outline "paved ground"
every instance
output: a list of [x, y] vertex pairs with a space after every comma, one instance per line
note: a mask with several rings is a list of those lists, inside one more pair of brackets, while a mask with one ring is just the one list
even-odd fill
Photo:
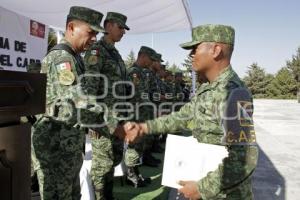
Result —
[[300, 199], [300, 117], [300, 104], [295, 101], [289, 100], [257, 100], [253, 102], [255, 107], [254, 113], [255, 127], [257, 136], [257, 140], [261, 150], [258, 167], [254, 175], [254, 184], [255, 200], [295, 200]]

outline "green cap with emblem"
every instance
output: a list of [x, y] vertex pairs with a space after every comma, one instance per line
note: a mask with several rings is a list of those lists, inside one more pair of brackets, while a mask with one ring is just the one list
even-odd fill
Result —
[[139, 53], [143, 53], [148, 55], [153, 61], [160, 61], [160, 59], [157, 54], [156, 51], [149, 47], [145, 46], [141, 46], [140, 51], [139, 49]]
[[77, 6], [73, 6], [72, 8], [71, 6], [69, 13], [67, 17], [69, 19], [74, 19], [78, 20], [83, 21], [90, 25], [91, 29], [98, 32], [104, 32], [104, 28], [100, 26], [101, 21], [103, 17], [103, 14], [95, 10], [84, 7]]
[[223, 25], [219, 25], [207, 24], [208, 25], [204, 25], [198, 26], [192, 29], [192, 41], [190, 42], [184, 43], [180, 45], [182, 48], [187, 49], [192, 49], [194, 46], [203, 42], [215, 42], [228, 44], [234, 46], [235, 33], [234, 29], [230, 26]]
[[107, 20], [111, 20], [118, 23], [121, 27], [122, 26], [124, 29], [129, 30], [131, 29], [126, 25], [127, 17], [124, 15], [120, 13], [114, 12], [108, 12], [106, 17], [105, 21]]

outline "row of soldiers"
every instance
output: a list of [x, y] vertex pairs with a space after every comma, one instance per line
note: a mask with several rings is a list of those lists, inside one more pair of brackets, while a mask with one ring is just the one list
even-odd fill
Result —
[[[122, 125], [125, 120], [141, 122], [155, 118], [161, 115], [171, 113], [173, 109], [177, 109], [189, 100], [189, 92], [184, 83], [182, 73], [175, 73], [175, 77], [170, 71], [166, 70], [163, 64], [162, 55], [158, 53], [152, 48], [144, 46], [140, 48], [136, 62], [130, 68], [126, 69], [124, 62], [115, 45], [129, 29], [126, 23], [127, 17], [120, 13], [108, 12], [104, 22], [104, 29], [99, 25], [103, 17], [102, 13], [83, 7], [71, 7], [70, 12], [67, 18], [65, 37], [58, 45], [52, 48], [42, 62], [41, 73], [47, 73], [47, 109], [45, 114], [38, 116], [38, 120], [34, 125], [32, 139], [32, 155], [33, 165], [38, 177], [41, 199], [80, 199], [80, 193], [78, 174], [82, 163], [81, 152], [85, 142], [84, 133], [88, 133], [92, 144], [92, 161], [91, 176], [96, 199], [113, 199], [113, 181], [114, 167], [124, 159], [126, 166], [127, 183], [135, 187], [142, 187], [151, 183], [151, 179], [142, 175], [139, 170], [139, 165], [144, 164], [151, 167], [157, 167], [161, 161], [150, 154], [154, 152], [162, 153], [163, 149], [158, 144], [158, 137], [150, 136], [134, 144], [130, 144], [124, 149], [124, 132]], [[133, 105], [134, 112], [133, 116], [121, 109], [128, 109], [128, 104]], [[104, 104], [109, 114], [107, 115], [97, 106], [100, 102]], [[97, 98], [82, 99], [78, 94], [80, 89], [86, 96]], [[35, 64], [29, 66], [28, 72], [37, 72]], [[98, 42], [95, 37], [98, 32], [104, 32], [103, 36]], [[89, 106], [80, 106], [80, 102], [88, 102]], [[83, 60], [78, 54], [85, 52]], [[81, 114], [78, 119], [77, 110], [81, 110]], [[92, 104], [92, 109], [88, 108]]]

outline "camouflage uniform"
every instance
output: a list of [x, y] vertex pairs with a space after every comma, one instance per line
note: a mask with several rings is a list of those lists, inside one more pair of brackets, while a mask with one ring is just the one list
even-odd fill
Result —
[[[180, 110], [169, 115], [151, 121], [147, 121], [147, 125], [149, 130], [149, 134], [160, 132], [164, 133], [181, 129], [190, 128], [193, 136], [200, 142], [209, 144], [224, 145], [228, 151], [228, 155], [218, 167], [215, 171], [209, 172], [207, 176], [198, 181], [197, 185], [202, 199], [206, 199], [249, 200], [253, 199], [251, 183], [251, 176], [257, 164], [258, 153], [258, 149], [255, 144], [254, 127], [253, 128], [252, 111], [253, 107], [251, 94], [230, 66], [228, 66], [219, 76], [214, 82], [203, 84], [192, 99], [190, 103], [185, 104]], [[220, 42], [232, 45], [234, 44], [234, 31], [231, 27], [220, 25], [204, 25], [193, 29], [193, 42], [181, 45], [185, 48], [190, 48], [201, 42]], [[247, 135], [246, 140], [240, 137], [240, 133]], [[240, 109], [237, 109], [240, 104], [249, 105]], [[232, 134], [235, 136], [235, 140], [231, 140]], [[193, 126], [187, 126], [192, 122]], [[227, 118], [233, 116], [236, 118]], [[247, 116], [244, 119], [243, 115]]]
[[[154, 104], [150, 101], [151, 82], [153, 82], [152, 72], [147, 68], [139, 66], [135, 63], [130, 69], [128, 77], [130, 81], [134, 84], [135, 88], [135, 92], [134, 96], [130, 101], [135, 107], [135, 113], [134, 120], [138, 122], [142, 122], [148, 119], [153, 119], [155, 109], [153, 108]], [[140, 165], [140, 160], [143, 153], [144, 147], [144, 139], [135, 144], [129, 145], [125, 153], [125, 163], [128, 168], [133, 167]], [[156, 59], [154, 50], [148, 47], [142, 46], [139, 53], [144, 53], [148, 55], [152, 61]]]
[[[134, 121], [141, 122], [151, 118], [151, 113], [152, 109], [147, 106], [140, 106], [138, 105], [144, 104], [151, 103], [149, 97], [149, 88], [150, 88], [146, 71], [135, 63], [130, 69], [128, 75], [130, 82], [131, 80], [135, 87], [135, 93], [134, 98], [131, 99], [131, 101], [135, 107], [138, 111], [134, 110], [137, 112], [135, 116]], [[126, 166], [130, 167], [134, 167], [140, 163], [140, 157], [142, 156], [143, 150], [143, 141], [141, 141], [137, 143], [129, 146], [125, 154], [125, 162]]]
[[[122, 117], [126, 117], [126, 113], [120, 113], [116, 112], [114, 106], [117, 104], [124, 104], [126, 95], [126, 84], [122, 83], [116, 86], [114, 90], [115, 94], [121, 97], [117, 99], [113, 92], [113, 85], [119, 81], [127, 81], [127, 74], [125, 65], [120, 54], [113, 44], [107, 43], [104, 36], [86, 52], [84, 60], [86, 68], [86, 74], [87, 74], [85, 87], [89, 95], [98, 96], [105, 94], [105, 89], [107, 93], [104, 97], [98, 99], [99, 102], [103, 103], [107, 106], [108, 116], [112, 116], [112, 118], [117, 118], [121, 121]], [[92, 147], [92, 162], [91, 175], [95, 191], [96, 199], [112, 199], [114, 168], [117, 165], [121, 162], [123, 154], [123, 141], [113, 135], [114, 129], [109, 128], [100, 128], [97, 132], [101, 135], [94, 135], [91, 137]], [[112, 19], [125, 26], [126, 17], [118, 13], [109, 12], [105, 20]], [[99, 77], [100, 74], [104, 76], [107, 80], [107, 85], [104, 84], [103, 77]], [[117, 109], [125, 109], [121, 106], [118, 106]]]
[[[39, 184], [41, 199], [47, 199], [51, 200], [56, 199], [80, 199], [79, 173], [82, 163], [82, 156], [83, 146], [85, 142], [85, 136], [82, 130], [77, 128], [78, 123], [77, 118], [77, 109], [82, 109], [89, 113], [96, 113], [93, 110], [97, 110], [98, 106], [95, 101], [82, 98], [78, 95], [79, 88], [79, 76], [84, 73], [84, 67], [79, 54], [75, 57], [65, 50], [53, 50], [43, 59], [42, 64], [41, 73], [47, 73], [46, 104], [46, 113], [38, 116], [38, 121], [34, 124], [32, 138], [32, 156], [34, 168], [37, 172]], [[87, 8], [79, 7], [71, 7], [69, 17], [75, 17], [88, 23], [94, 31], [101, 30], [100, 23], [103, 15], [96, 11]], [[90, 110], [85, 107], [87, 103], [93, 105]], [[60, 41], [72, 48], [72, 46], [65, 40]]]

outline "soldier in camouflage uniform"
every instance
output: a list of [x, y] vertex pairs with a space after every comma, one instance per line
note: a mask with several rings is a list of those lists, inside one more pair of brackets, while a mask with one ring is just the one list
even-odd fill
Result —
[[[102, 14], [92, 9], [81, 7], [71, 7], [67, 20], [65, 37], [61, 42], [73, 51], [74, 55], [65, 50], [53, 50], [42, 61], [41, 73], [47, 73], [46, 106], [46, 113], [38, 116], [38, 121], [33, 125], [32, 144], [32, 156], [34, 168], [37, 172], [39, 184], [41, 199], [46, 200], [61, 199], [65, 200], [70, 199], [80, 199], [79, 173], [82, 163], [82, 152], [85, 141], [85, 136], [82, 131], [76, 128], [77, 122], [77, 109], [81, 108], [85, 110], [84, 104], [88, 101], [78, 95], [77, 86], [79, 83], [79, 76], [84, 73], [84, 69], [80, 55], [92, 42], [96, 40], [96, 34], [104, 30], [99, 25], [103, 16]], [[98, 107], [95, 103], [93, 108]]]
[[255, 140], [255, 134], [252, 117], [253, 115], [253, 107], [251, 94], [230, 65], [230, 61], [234, 45], [234, 30], [232, 27], [223, 25], [204, 25], [193, 28], [192, 33], [193, 41], [180, 45], [186, 49], [192, 49], [193, 67], [195, 71], [203, 73], [209, 81], [201, 86], [193, 98], [190, 103], [185, 104], [179, 111], [163, 117], [140, 124], [131, 123], [127, 128], [128, 130], [133, 128], [140, 129], [139, 134], [126, 139], [132, 141], [138, 136], [145, 134], [165, 133], [170, 132], [188, 127], [189, 122], [193, 122], [192, 133], [198, 142], [218, 145], [222, 145], [228, 150], [228, 155], [222, 162], [215, 171], [210, 172], [203, 178], [197, 181], [180, 181], [179, 184], [183, 187], [178, 191], [183, 193], [186, 198], [192, 199], [215, 200], [219, 199], [236, 200], [253, 200], [251, 181], [251, 177], [257, 164], [258, 154], [258, 150]]
[[[115, 46], [115, 43], [120, 41], [125, 33], [125, 29], [129, 31], [129, 27], [126, 24], [127, 17], [119, 13], [112, 12], [108, 12], [104, 22], [105, 34], [99, 41], [92, 45], [90, 49], [86, 52], [84, 60], [86, 67], [86, 86], [88, 95], [99, 96], [98, 101], [105, 104], [109, 114], [118, 118], [120, 122], [126, 117], [126, 113], [117, 112], [117, 109], [123, 109], [125, 108], [115, 105], [123, 105], [126, 100], [126, 85], [123, 81], [127, 81], [127, 74], [124, 62]], [[113, 199], [113, 185], [114, 167], [121, 162], [123, 154], [123, 141], [116, 138], [108, 129], [102, 128], [96, 135], [93, 131], [90, 135], [92, 144], [92, 162], [91, 175], [97, 200], [104, 199], [109, 200]]]
[[[134, 64], [130, 69], [128, 74], [129, 80], [133, 83], [135, 87], [135, 91], [134, 96], [130, 101], [135, 107], [135, 111], [134, 120], [137, 122], [142, 122], [148, 119], [153, 119], [154, 111], [155, 104], [152, 103], [150, 98], [151, 82], [152, 82], [151, 71], [148, 69], [157, 58], [154, 50], [146, 46], [142, 46], [139, 51], [137, 60]], [[137, 144], [129, 145], [125, 153], [125, 163], [128, 169], [127, 172], [127, 182], [135, 187], [142, 187], [151, 182], [151, 179], [143, 177], [140, 173], [138, 168], [140, 164], [140, 160], [143, 154], [144, 146], [144, 140], [140, 140]]]
[[[151, 66], [145, 69], [146, 73], [149, 78], [149, 83], [150, 87], [149, 90], [149, 94], [150, 100], [156, 107], [155, 111], [152, 110], [153, 115], [148, 118], [149, 121], [149, 119], [153, 119], [157, 117], [157, 107], [158, 109], [160, 103], [160, 99], [163, 98], [159, 85], [159, 79], [156, 73], [160, 70], [160, 64], [163, 60], [162, 59], [162, 55], [155, 52], [154, 57], [154, 61]], [[163, 149], [159, 146], [157, 140], [158, 140], [158, 136], [147, 136], [145, 139], [144, 145], [143, 164], [147, 166], [154, 167], [158, 167], [158, 166], [161, 162], [161, 160], [156, 158], [152, 155], [152, 153], [157, 152], [162, 153]]]

